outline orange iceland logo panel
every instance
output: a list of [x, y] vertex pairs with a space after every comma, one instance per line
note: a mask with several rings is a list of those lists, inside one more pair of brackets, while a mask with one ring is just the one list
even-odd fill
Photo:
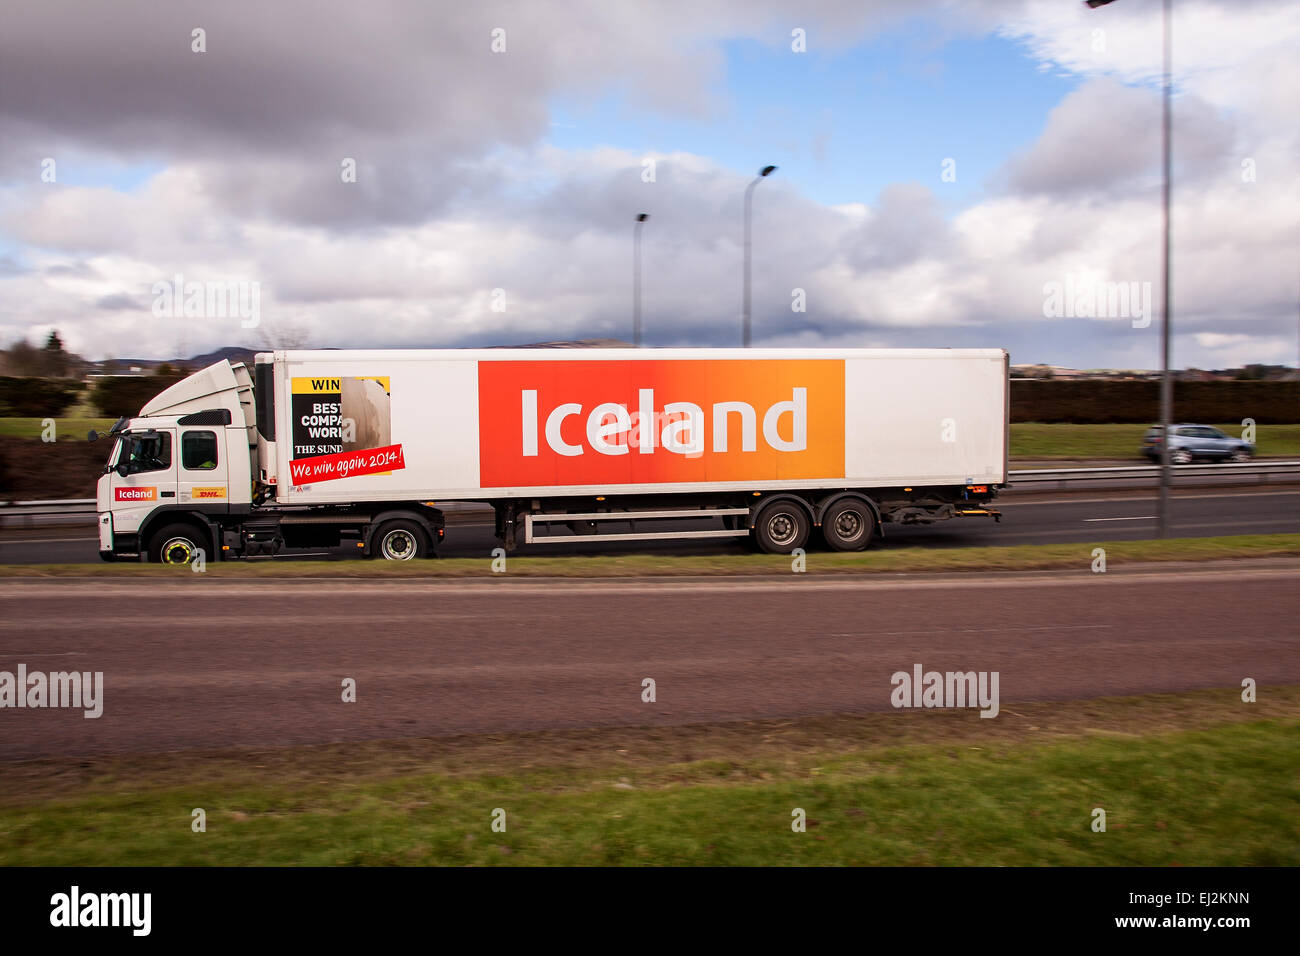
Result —
[[478, 363], [480, 482], [484, 488], [819, 479], [844, 477], [844, 364], [842, 360], [704, 360], [570, 361], [482, 361]]

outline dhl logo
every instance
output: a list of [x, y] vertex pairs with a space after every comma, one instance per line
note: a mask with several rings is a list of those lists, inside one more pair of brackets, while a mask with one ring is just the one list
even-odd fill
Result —
[[480, 474], [483, 487], [796, 479], [844, 475], [844, 366], [841, 360], [705, 360], [565, 361], [479, 362]]
[[227, 495], [227, 489], [224, 487], [194, 487], [191, 491], [191, 495], [194, 500], [209, 499], [225, 499]]

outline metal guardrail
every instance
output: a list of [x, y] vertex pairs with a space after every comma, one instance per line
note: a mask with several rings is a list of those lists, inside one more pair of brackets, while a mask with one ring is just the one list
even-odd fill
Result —
[[28, 501], [0, 502], [0, 525], [5, 524], [8, 518], [59, 517], [68, 518], [83, 518], [93, 519], [97, 518], [96, 499], [67, 499]]
[[[1135, 480], [1156, 480], [1161, 469], [1155, 465], [1088, 468], [1018, 470], [1009, 472], [1009, 484], [1013, 486], [1032, 484], [1064, 483], [1122, 479]], [[1210, 477], [1245, 476], [1257, 477], [1261, 483], [1274, 476], [1300, 478], [1300, 461], [1254, 461], [1241, 463], [1171, 465], [1174, 477]], [[10, 519], [42, 518], [95, 519], [97, 515], [95, 498], [0, 502], [0, 527]], [[452, 505], [446, 510], [471, 510], [473, 506], [456, 507]]]
[[[1160, 475], [1160, 465], [1116, 466], [1110, 467], [1009, 471], [1009, 484], [1014, 487], [1026, 484], [1084, 482], [1103, 480], [1157, 480]], [[1253, 461], [1236, 463], [1170, 465], [1173, 479], [1195, 477], [1227, 477], [1232, 476], [1255, 477], [1262, 484], [1272, 477], [1294, 478], [1300, 475], [1300, 461]]]

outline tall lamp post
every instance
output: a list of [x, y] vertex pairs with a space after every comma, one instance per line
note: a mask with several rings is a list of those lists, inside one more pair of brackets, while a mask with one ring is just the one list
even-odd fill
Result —
[[634, 347], [641, 348], [642, 340], [641, 297], [641, 236], [643, 224], [649, 218], [648, 214], [642, 213], [637, 215], [635, 222], [633, 236], [633, 341]]
[[[1171, 485], [1170, 450], [1173, 386], [1170, 364], [1171, 306], [1171, 236], [1170, 215], [1171, 193], [1171, 92], [1172, 56], [1171, 0], [1163, 0], [1163, 95], [1162, 140], [1163, 167], [1162, 200], [1163, 313], [1161, 331], [1162, 371], [1160, 396], [1161, 440], [1161, 465], [1157, 510], [1157, 537], [1164, 538], [1169, 536], [1170, 491]], [[1083, 0], [1090, 9], [1109, 4], [1114, 0]]]
[[751, 240], [752, 218], [752, 195], [755, 188], [761, 181], [777, 169], [773, 164], [761, 168], [758, 176], [749, 184], [746, 190], [744, 204], [744, 266], [743, 289], [742, 344], [746, 348], [750, 347], [752, 322], [751, 315]]

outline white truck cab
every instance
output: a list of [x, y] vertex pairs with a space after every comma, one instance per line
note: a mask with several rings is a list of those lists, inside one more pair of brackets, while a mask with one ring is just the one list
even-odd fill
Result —
[[[96, 491], [101, 556], [110, 560], [118, 554], [137, 553], [165, 563], [188, 563], [201, 548], [210, 557], [222, 546], [217, 529], [232, 507], [246, 509], [250, 507], [256, 450], [251, 379], [244, 366], [221, 363], [173, 385], [149, 402], [138, 417], [120, 419], [107, 437], [114, 441]], [[182, 522], [170, 520], [183, 513], [187, 517], [185, 533], [164, 533]], [[197, 515], [215, 518], [205, 530], [194, 519]]]

